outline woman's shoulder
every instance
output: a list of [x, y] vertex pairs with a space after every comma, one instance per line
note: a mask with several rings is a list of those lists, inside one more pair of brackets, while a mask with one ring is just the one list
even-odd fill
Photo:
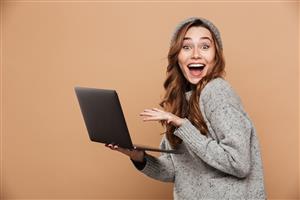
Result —
[[206, 95], [213, 95], [211, 94], [220, 95], [226, 95], [226, 94], [234, 92], [233, 88], [232, 87], [228, 81], [223, 78], [215, 78], [207, 83], [203, 89], [203, 92], [202, 90], [201, 94]]
[[217, 78], [208, 82], [203, 89], [201, 93], [200, 98], [201, 102], [206, 105], [206, 104], [210, 103], [211, 104], [216, 104], [212, 107], [218, 106], [220, 104], [225, 104], [238, 105], [242, 104], [240, 98], [231, 85], [228, 81], [223, 78]]

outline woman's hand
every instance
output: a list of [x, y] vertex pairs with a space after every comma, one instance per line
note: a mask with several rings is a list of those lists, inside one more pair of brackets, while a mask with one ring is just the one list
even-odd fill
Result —
[[151, 108], [153, 109], [145, 109], [141, 114], [140, 112], [140, 116], [144, 116], [143, 121], [166, 121], [169, 125], [169, 123], [177, 127], [181, 126], [183, 123], [184, 121], [185, 120], [169, 112], [164, 111], [156, 108]]
[[141, 150], [137, 150], [135, 149], [131, 150], [119, 147], [119, 146], [111, 144], [105, 144], [105, 146], [113, 150], [115, 150], [124, 154], [131, 158], [131, 159], [135, 161], [142, 162], [144, 158], [145, 154], [145, 152]]

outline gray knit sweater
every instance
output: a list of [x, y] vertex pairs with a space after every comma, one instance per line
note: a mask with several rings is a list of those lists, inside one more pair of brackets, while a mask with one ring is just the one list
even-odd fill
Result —
[[[169, 154], [163, 153], [157, 158], [148, 154], [145, 155], [146, 162], [141, 172], [152, 178], [162, 181], [169, 182], [174, 182], [174, 189], [173, 191], [174, 199], [183, 200], [218, 199], [224, 200], [251, 199], [255, 200], [266, 198], [264, 186], [263, 171], [258, 139], [257, 138], [256, 131], [250, 119], [243, 109], [241, 101], [228, 82], [221, 78], [217, 78], [209, 82], [204, 88], [200, 96], [200, 109], [209, 130], [209, 134], [205, 136], [200, 133], [198, 129], [193, 126], [190, 121], [186, 119], [182, 126], [176, 129], [174, 134], [184, 141], [179, 145], [179, 150], [183, 152], [182, 154]], [[160, 147], [166, 149], [172, 149], [166, 138], [163, 136]], [[187, 93], [188, 99], [191, 93]]]

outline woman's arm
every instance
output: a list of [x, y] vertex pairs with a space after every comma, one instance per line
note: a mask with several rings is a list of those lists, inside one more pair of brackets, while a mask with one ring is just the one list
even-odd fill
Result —
[[[175, 172], [173, 162], [170, 154], [166, 153], [162, 153], [158, 158], [148, 154], [145, 154], [145, 164], [144, 168], [140, 170], [142, 172], [148, 176], [154, 179], [166, 182], [174, 182]], [[168, 147], [167, 142], [165, 136], [164, 136], [161, 142], [160, 147], [162, 149], [168, 149]]]
[[190, 150], [191, 150], [201, 159], [209, 165], [221, 171], [235, 176], [241, 178], [245, 177], [249, 174], [251, 165], [250, 154], [250, 142], [253, 129], [252, 124], [244, 112], [238, 97], [230, 86], [222, 80], [211, 81], [211, 84], [206, 86], [206, 90], [202, 92], [200, 100], [203, 106], [201, 111], [206, 117], [213, 131], [217, 136], [217, 140], [203, 135], [189, 120], [180, 118], [171, 113], [166, 112], [158, 109], [147, 109], [140, 114], [144, 117], [144, 121], [165, 121], [177, 127], [174, 134], [183, 140]]
[[229, 104], [224, 105], [220, 105], [213, 111], [208, 119], [211, 124], [211, 127], [217, 135], [220, 141], [218, 141], [201, 134], [199, 130], [194, 126], [193, 126], [189, 120], [185, 119], [185, 121], [174, 133], [186, 143], [189, 148], [205, 162], [211, 166], [219, 170], [237, 177], [242, 178], [247, 176], [250, 170], [250, 140], [252, 128], [252, 125], [248, 118], [239, 110]]
[[[157, 180], [163, 181], [166, 182], [174, 182], [175, 172], [173, 162], [170, 154], [166, 153], [162, 153], [160, 157], [157, 158], [142, 151], [134, 149], [135, 150], [130, 150], [119, 147], [117, 145], [107, 144], [105, 146], [111, 149], [124, 154], [129, 157], [137, 169], [144, 173], [146, 175]], [[168, 145], [165, 136], [162, 139], [160, 146], [161, 149], [168, 149]]]

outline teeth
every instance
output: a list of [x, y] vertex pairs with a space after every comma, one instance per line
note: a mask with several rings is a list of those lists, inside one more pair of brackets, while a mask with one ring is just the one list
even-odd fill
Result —
[[204, 67], [204, 64], [189, 64], [188, 67]]

